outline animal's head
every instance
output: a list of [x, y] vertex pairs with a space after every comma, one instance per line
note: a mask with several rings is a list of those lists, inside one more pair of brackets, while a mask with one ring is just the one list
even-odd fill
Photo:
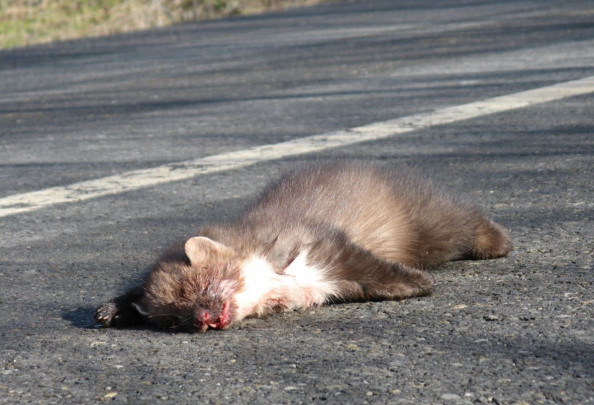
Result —
[[193, 237], [186, 242], [184, 248], [186, 258], [164, 258], [157, 263], [145, 281], [143, 297], [133, 305], [149, 324], [164, 329], [204, 332], [210, 329], [224, 329], [234, 320], [236, 310], [233, 295], [244, 286], [239, 274], [239, 260], [236, 253], [229, 247], [205, 237]]

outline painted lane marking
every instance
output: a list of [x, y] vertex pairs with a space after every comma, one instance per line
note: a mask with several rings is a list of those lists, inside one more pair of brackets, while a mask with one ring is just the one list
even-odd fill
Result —
[[370, 124], [339, 131], [305, 137], [275, 144], [268, 144], [187, 161], [172, 163], [152, 168], [131, 171], [117, 175], [76, 183], [66, 186], [54, 187], [32, 192], [13, 195], [0, 199], [0, 217], [32, 211], [60, 203], [79, 202], [99, 197], [117, 194], [146, 187], [187, 179], [197, 176], [240, 168], [262, 162], [370, 141], [379, 140], [399, 134], [407, 133], [434, 126], [452, 123], [530, 106], [594, 92], [594, 76], [589, 77], [456, 106], [441, 108], [434, 111]]

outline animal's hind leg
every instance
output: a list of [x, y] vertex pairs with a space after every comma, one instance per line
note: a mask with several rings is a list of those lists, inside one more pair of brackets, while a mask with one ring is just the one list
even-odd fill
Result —
[[508, 231], [500, 225], [482, 217], [479, 223], [475, 230], [473, 245], [471, 251], [467, 253], [467, 258], [472, 259], [488, 259], [506, 256], [512, 249], [512, 243], [510, 239]]
[[374, 255], [370, 252], [340, 237], [322, 239], [313, 244], [308, 255], [308, 261], [315, 263], [326, 270], [326, 276], [338, 286], [338, 291], [334, 298], [343, 301], [403, 299], [431, 294], [433, 287], [433, 281], [427, 272], [406, 266], [399, 263], [386, 261]]
[[425, 271], [403, 265], [399, 263], [389, 262], [379, 259], [379, 261], [371, 269], [369, 276], [358, 280], [358, 284], [362, 287], [365, 294], [365, 299], [372, 300], [397, 300], [428, 295], [432, 293], [433, 287], [433, 281], [429, 274]]

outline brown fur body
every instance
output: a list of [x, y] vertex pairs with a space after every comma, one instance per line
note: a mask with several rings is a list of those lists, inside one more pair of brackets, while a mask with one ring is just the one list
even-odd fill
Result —
[[[335, 163], [313, 167], [287, 176], [267, 188], [259, 199], [237, 221], [204, 227], [184, 245], [175, 247], [157, 262], [141, 286], [97, 309], [96, 320], [106, 326], [121, 326], [146, 321], [160, 327], [180, 326], [184, 329], [204, 331], [209, 328], [219, 329], [246, 316], [261, 315], [276, 310], [336, 301], [399, 299], [430, 294], [432, 287], [431, 277], [423, 270], [453, 259], [487, 259], [507, 255], [512, 246], [507, 233], [502, 227], [488, 220], [472, 205], [455, 200], [425, 180], [420, 180], [403, 169], [387, 171], [365, 163]], [[255, 291], [254, 276], [272, 280], [272, 286], [264, 292]], [[250, 264], [254, 257], [263, 259], [268, 272], [254, 273]], [[304, 269], [299, 270], [309, 278], [291, 272], [303, 254]], [[255, 304], [250, 301], [252, 289], [256, 295]]]

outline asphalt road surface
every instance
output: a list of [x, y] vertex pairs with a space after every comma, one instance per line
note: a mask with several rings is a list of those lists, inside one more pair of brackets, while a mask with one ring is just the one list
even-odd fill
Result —
[[[80, 403], [88, 401], [128, 403], [304, 403], [594, 404], [594, 203], [594, 4], [590, 1], [369, 0], [338, 3], [254, 17], [207, 22], [131, 34], [0, 52], [0, 403]], [[435, 269], [435, 295], [407, 301], [333, 305], [246, 321], [227, 330], [204, 334], [166, 333], [143, 328], [118, 330], [91, 328], [93, 309], [135, 282], [158, 253], [202, 224], [234, 217], [271, 179], [296, 166], [335, 157], [412, 165], [483, 206], [487, 214], [510, 229], [516, 248], [508, 258], [488, 261], [457, 261]]]

